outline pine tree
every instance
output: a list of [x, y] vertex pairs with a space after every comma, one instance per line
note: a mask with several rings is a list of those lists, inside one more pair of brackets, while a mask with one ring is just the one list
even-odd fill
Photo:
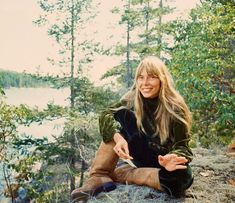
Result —
[[[91, 1], [75, 0], [68, 1], [58, 0], [53, 2], [46, 0], [39, 0], [39, 5], [43, 12], [43, 14], [39, 19], [35, 21], [36, 24], [42, 26], [47, 26], [48, 30], [48, 35], [54, 38], [60, 47], [59, 55], [61, 56], [61, 60], [57, 62], [53, 59], [48, 59], [53, 63], [60, 66], [65, 67], [70, 66], [70, 77], [65, 78], [63, 86], [66, 86], [69, 82], [70, 90], [70, 107], [72, 113], [75, 106], [75, 98], [76, 94], [75, 85], [75, 74], [81, 74], [82, 72], [81, 66], [88, 61], [91, 61], [91, 54], [90, 50], [91, 44], [87, 39], [82, 39], [79, 34], [81, 33], [82, 29], [87, 21], [91, 16], [90, 14], [86, 19], [81, 17], [87, 16], [88, 10], [90, 6]], [[70, 135], [69, 141], [71, 145], [72, 151], [75, 151], [75, 137], [74, 130], [72, 127]], [[71, 153], [69, 162], [70, 170], [74, 172], [75, 166], [75, 153]], [[72, 172], [71, 174], [70, 189], [71, 191], [75, 189], [75, 178]]]

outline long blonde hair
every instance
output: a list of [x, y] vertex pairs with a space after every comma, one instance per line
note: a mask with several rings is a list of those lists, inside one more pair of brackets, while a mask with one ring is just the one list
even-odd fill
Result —
[[173, 79], [164, 63], [158, 58], [154, 56], [150, 56], [143, 59], [138, 66], [136, 71], [134, 83], [130, 91], [125, 94], [122, 99], [126, 101], [128, 108], [134, 107], [134, 111], [136, 116], [138, 128], [145, 132], [142, 124], [143, 112], [143, 103], [140, 91], [136, 87], [137, 79], [144, 69], [149, 74], [156, 76], [160, 79], [161, 85], [158, 97], [159, 97], [159, 104], [156, 110], [155, 115], [155, 121], [156, 133], [159, 133], [161, 141], [161, 143], [164, 143], [170, 135], [170, 122], [173, 120], [178, 120], [185, 124], [187, 130], [189, 133], [191, 126], [191, 114], [183, 98], [176, 90], [174, 86]]

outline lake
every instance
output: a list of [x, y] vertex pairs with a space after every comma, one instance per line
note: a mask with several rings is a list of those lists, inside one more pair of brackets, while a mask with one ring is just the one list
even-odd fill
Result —
[[[21, 104], [25, 104], [30, 107], [37, 107], [41, 110], [47, 107], [47, 103], [53, 103], [57, 105], [65, 106], [69, 106], [69, 99], [68, 99], [70, 92], [69, 88], [60, 89], [46, 88], [12, 88], [3, 90], [6, 94], [4, 99], [7, 104], [19, 106]], [[53, 141], [53, 136], [51, 135], [57, 136], [61, 134], [63, 129], [64, 119], [60, 118], [52, 121], [46, 121], [39, 125], [36, 123], [31, 124], [29, 127], [21, 126], [18, 129], [19, 133], [24, 133], [28, 135], [31, 135], [38, 138], [47, 137], [49, 141]], [[1, 169], [0, 170], [0, 203], [5, 199], [1, 196], [1, 192], [3, 188], [2, 168], [0, 164]]]
[[69, 88], [60, 89], [46, 88], [9, 88], [11, 89], [6, 89], [4, 90], [6, 95], [6, 102], [11, 105], [16, 105], [25, 104], [29, 106], [30, 107], [34, 107], [36, 106], [42, 109], [47, 107], [47, 103], [52, 102], [58, 105], [65, 106], [69, 105], [69, 99], [68, 99], [70, 92]]

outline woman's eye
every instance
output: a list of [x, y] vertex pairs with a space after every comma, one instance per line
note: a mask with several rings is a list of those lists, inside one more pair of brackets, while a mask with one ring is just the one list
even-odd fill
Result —
[[151, 75], [150, 74], [149, 78], [153, 79], [157, 78], [157, 76]]

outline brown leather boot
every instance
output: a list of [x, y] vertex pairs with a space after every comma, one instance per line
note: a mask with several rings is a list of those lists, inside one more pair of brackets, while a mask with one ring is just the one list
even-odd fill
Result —
[[121, 166], [115, 169], [113, 174], [112, 175], [114, 181], [116, 182], [128, 184], [144, 185], [159, 190], [163, 190], [160, 185], [159, 177], [159, 173], [160, 169], [156, 168], [135, 168], [127, 164], [123, 166]]
[[72, 202], [85, 201], [91, 196], [95, 196], [101, 192], [108, 192], [115, 189], [116, 185], [112, 182], [114, 181], [110, 178], [110, 175], [114, 170], [116, 166], [118, 159], [118, 157], [112, 148], [116, 145], [115, 144], [112, 140], [111, 142], [107, 143], [102, 142], [97, 152], [96, 153], [95, 159], [94, 159], [89, 172], [89, 178], [82, 187], [75, 189], [71, 194]]

